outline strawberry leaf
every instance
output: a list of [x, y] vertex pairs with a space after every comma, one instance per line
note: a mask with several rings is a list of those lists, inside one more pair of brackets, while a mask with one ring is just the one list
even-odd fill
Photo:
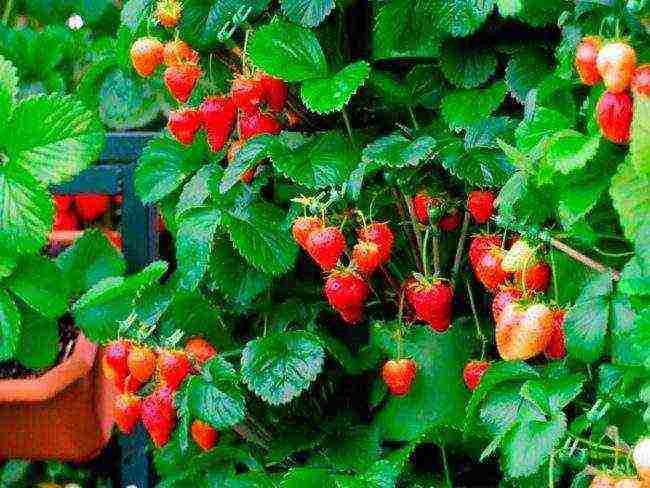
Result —
[[63, 275], [52, 261], [42, 256], [25, 256], [20, 260], [16, 270], [6, 284], [8, 289], [36, 311], [48, 318], [57, 318], [64, 314], [68, 307], [68, 300], [70, 295], [69, 284], [62, 279]]
[[51, 231], [54, 215], [54, 207], [49, 192], [33, 177], [15, 164], [10, 163], [0, 166], [0, 241], [9, 254], [17, 254], [27, 252], [37, 252], [46, 242], [47, 235]]
[[60, 183], [71, 178], [97, 159], [104, 145], [104, 130], [94, 114], [86, 109], [83, 104], [65, 96], [51, 96], [28, 97], [16, 105], [6, 129], [11, 136], [6, 142], [7, 155], [9, 160], [20, 166], [44, 185]]
[[369, 144], [363, 149], [362, 160], [365, 164], [372, 164], [378, 167], [401, 168], [407, 166], [416, 166], [425, 163], [433, 158], [436, 144], [434, 139], [429, 136], [422, 136], [414, 140], [410, 140], [398, 133], [394, 133], [390, 135], [382, 137]]
[[633, 165], [638, 172], [645, 175], [650, 175], [650, 98], [638, 96], [634, 100], [634, 114], [631, 129], [631, 133], [630, 152]]
[[351, 98], [364, 83], [370, 72], [370, 66], [365, 60], [350, 64], [332, 76], [324, 78], [311, 79], [303, 82], [301, 89], [301, 97], [307, 108], [315, 112], [323, 114], [335, 111], [340, 110], [347, 105]]
[[571, 125], [569, 120], [564, 116], [558, 112], [543, 107], [539, 107], [530, 120], [523, 120], [515, 131], [517, 147], [524, 152], [530, 152], [539, 147], [545, 144], [559, 131], [569, 129]]
[[566, 316], [564, 325], [566, 336], [566, 344], [568, 356], [582, 362], [591, 363], [598, 359], [604, 352], [607, 326], [610, 315], [610, 307], [612, 288], [612, 276], [608, 273], [601, 273], [589, 281], [583, 289], [574, 306], [570, 308]]
[[444, 97], [442, 101], [442, 114], [450, 129], [454, 130], [458, 130], [466, 128], [475, 124], [486, 118], [496, 110], [502, 103], [506, 94], [506, 85], [502, 82], [498, 82], [485, 89], [459, 90], [451, 92]]
[[185, 212], [202, 206], [210, 196], [210, 192], [208, 183], [215, 175], [217, 171], [223, 171], [220, 167], [215, 164], [207, 164], [198, 170], [190, 180], [184, 185], [176, 206], [175, 212], [177, 219], [181, 218]]
[[285, 273], [292, 267], [297, 255], [297, 247], [290, 234], [283, 229], [284, 212], [269, 203], [255, 203], [240, 211], [227, 213], [222, 216], [222, 221], [230, 236], [231, 241], [240, 254], [253, 266], [267, 274], [276, 275]]
[[571, 129], [567, 129], [559, 132], [550, 138], [547, 152], [545, 157], [549, 165], [553, 166], [555, 170], [565, 174], [584, 167], [588, 161], [592, 159], [597, 153], [601, 138], [596, 136], [589, 137]]
[[276, 139], [273, 135], [263, 134], [253, 138], [245, 143], [238, 152], [234, 160], [230, 162], [224, 173], [223, 177], [219, 186], [219, 190], [222, 194], [227, 192], [239, 181], [241, 177], [248, 169], [252, 168], [268, 156], [272, 145]]
[[248, 45], [248, 53], [253, 63], [268, 74], [292, 82], [327, 76], [328, 68], [322, 49], [314, 33], [305, 28], [282, 20], [278, 20], [257, 30], [250, 39]]
[[440, 150], [443, 167], [457, 178], [474, 186], [487, 187], [492, 187], [504, 185], [513, 173], [515, 169], [502, 152], [486, 149], [476, 148], [465, 151], [462, 140], [458, 139], [447, 145]]
[[57, 320], [53, 318], [48, 318], [29, 308], [23, 307], [21, 311], [22, 321], [22, 332], [20, 335], [20, 341], [15, 356], [23, 366], [33, 369], [44, 369], [49, 368], [55, 364], [60, 351], [59, 340], [60, 340]]
[[293, 22], [297, 23], [306, 27], [315, 27], [321, 23], [330, 13], [333, 9], [335, 5], [334, 0], [281, 0], [281, 8], [286, 17]]
[[294, 331], [269, 335], [249, 342], [246, 346], [242, 355], [242, 371], [243, 379], [250, 389], [267, 402], [273, 405], [281, 405], [289, 402], [301, 394], [316, 378], [322, 369], [324, 361], [324, 350], [317, 337], [311, 333]]
[[619, 283], [619, 289], [623, 294], [634, 296], [638, 295], [642, 296], [646, 295], [650, 295], [650, 269], [644, 267], [641, 261], [638, 257], [634, 257], [624, 266]]
[[239, 376], [230, 364], [222, 358], [218, 357], [209, 361], [203, 368], [201, 375], [191, 377], [186, 387], [188, 408], [191, 415], [211, 424], [214, 428], [219, 430], [231, 427], [244, 419], [246, 414], [246, 406]]
[[[18, 83], [17, 70], [10, 61], [1, 56], [0, 57], [0, 120], [5, 121], [9, 120], [11, 113], [13, 109], [17, 92]], [[0, 127], [0, 133], [4, 131], [4, 123]]]
[[464, 37], [476, 31], [485, 21], [494, 8], [494, 0], [486, 0], [479, 2], [472, 0], [437, 0], [436, 3], [437, 10], [436, 15], [439, 25], [450, 34], [455, 37]]
[[18, 348], [22, 330], [20, 313], [13, 300], [5, 290], [0, 290], [0, 361], [5, 361], [14, 358]]
[[476, 43], [470, 44], [460, 41], [448, 40], [442, 53], [440, 63], [441, 70], [447, 79], [456, 86], [462, 88], [471, 88], [476, 87], [488, 80], [496, 70], [497, 60], [494, 52], [490, 49]]
[[620, 221], [626, 236], [630, 241], [634, 242], [638, 239], [642, 238], [642, 233], [640, 232], [650, 213], [650, 194], [647, 190], [650, 186], [650, 174], [639, 173], [635, 169], [631, 161], [627, 160], [619, 166], [617, 174], [613, 177], [610, 189], [610, 193], [614, 206], [618, 213]]
[[521, 104], [525, 101], [529, 91], [539, 85], [552, 71], [552, 66], [549, 57], [545, 52], [538, 48], [532, 48], [526, 47], [514, 53], [512, 57], [509, 61], [506, 69], [505, 78], [511, 93]]
[[513, 16], [517, 14], [522, 8], [522, 0], [496, 0], [497, 7], [500, 15], [504, 17]]
[[186, 212], [178, 222], [177, 241], [176, 239], [178, 267], [177, 273], [178, 277], [178, 288], [187, 291], [194, 291], [206, 272], [214, 242], [214, 238], [221, 221], [221, 211], [213, 207], [203, 207]]
[[205, 152], [205, 143], [203, 138], [197, 138], [192, 146], [186, 147], [166, 135], [161, 135], [151, 140], [144, 149], [135, 172], [135, 189], [143, 203], [153, 203], [158, 202], [175, 190], [194, 172], [200, 168]]

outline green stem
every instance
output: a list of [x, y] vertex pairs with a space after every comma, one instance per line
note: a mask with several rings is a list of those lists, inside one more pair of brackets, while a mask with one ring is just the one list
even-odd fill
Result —
[[554, 467], [554, 457], [555, 453], [556, 452], [552, 451], [550, 456], [549, 463], [549, 485], [548, 483], [549, 488], [554, 488], [554, 473], [553, 475]]
[[424, 237], [422, 245], [422, 251], [421, 255], [423, 272], [425, 277], [429, 277], [428, 260], [428, 244], [430, 233], [431, 227], [427, 226]]
[[463, 255], [464, 245], [466, 238], [468, 230], [470, 219], [470, 214], [466, 209], [464, 216], [461, 232], [458, 243], [452, 269], [452, 281], [456, 282], [459, 273], [461, 260]]
[[11, 13], [13, 6], [13, 0], [7, 0], [3, 14], [2, 21], [4, 25], [8, 24]]
[[620, 453], [628, 454], [626, 450], [620, 447], [614, 447], [608, 446], [591, 441], [577, 436], [571, 433], [567, 434], [573, 438], [577, 441], [590, 447], [597, 449], [613, 452], [617, 454]]
[[593, 249], [598, 253], [606, 257], [619, 258], [631, 256], [635, 254], [633, 251], [617, 253], [613, 253], [605, 251], [594, 245]]
[[238, 348], [240, 349], [236, 349], [229, 351], [224, 352], [219, 354], [219, 356], [225, 359], [231, 358], [233, 357], [237, 357], [241, 355], [243, 351], [243, 348]]
[[558, 289], [557, 276], [555, 260], [554, 253], [556, 252], [552, 249], [550, 253], [551, 257], [551, 268], [553, 280], [554, 294], [554, 296], [555, 302], [559, 304], [559, 298], [558, 300], [559, 294]]
[[453, 486], [450, 472], [444, 444], [441, 444], [440, 447], [443, 464], [444, 469], [445, 473], [446, 486], [449, 488], [453, 488]]
[[470, 300], [470, 304], [473, 316], [475, 323], [477, 336], [481, 342], [481, 359], [484, 359], [486, 352], [486, 339], [482, 331], [478, 317], [475, 303], [473, 294], [469, 280], [465, 279], [468, 295]]
[[439, 248], [439, 242], [438, 233], [436, 232], [432, 238], [431, 249], [433, 257], [433, 267], [434, 275], [437, 276], [441, 273], [440, 255]]
[[355, 142], [353, 134], [352, 129], [347, 111], [346, 111], [344, 107], [341, 111], [342, 115], [350, 141], [354, 147], [356, 145]]
[[414, 128], [416, 131], [419, 130], [419, 125], [415, 116], [415, 114], [413, 109], [410, 105], [408, 108], [408, 109]]
[[405, 194], [402, 191], [401, 193], [408, 211], [412, 226], [415, 237], [416, 243], [419, 253], [421, 260], [422, 252], [423, 254], [421, 237], [420, 233], [418, 229], [418, 224], [411, 199]]

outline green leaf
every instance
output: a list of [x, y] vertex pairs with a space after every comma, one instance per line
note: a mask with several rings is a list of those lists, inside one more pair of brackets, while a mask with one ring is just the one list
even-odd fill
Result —
[[393, 133], [393, 134], [379, 138], [365, 147], [362, 154], [363, 163], [392, 168], [401, 168], [407, 166], [417, 166], [425, 163], [431, 159], [435, 153], [436, 142], [431, 136], [421, 136], [414, 140], [410, 140], [399, 133]]
[[388, 72], [372, 69], [368, 79], [368, 85], [374, 93], [383, 98], [386, 103], [393, 105], [409, 106], [414, 105], [412, 97], [409, 88], [398, 80], [396, 76]]
[[253, 63], [267, 73], [287, 81], [299, 81], [327, 76], [328, 68], [323, 52], [316, 36], [308, 29], [284, 21], [278, 20], [257, 30], [250, 39], [248, 45], [248, 53]]
[[39, 182], [21, 168], [14, 164], [0, 165], [0, 241], [7, 250], [17, 253], [36, 252], [46, 243], [47, 236], [51, 230], [54, 216], [54, 207], [49, 193]]
[[217, 357], [206, 363], [200, 376], [191, 377], [186, 386], [187, 397], [189, 412], [194, 416], [210, 424], [216, 429], [220, 430], [231, 427], [243, 420], [246, 414], [245, 399], [240, 384], [239, 376], [228, 362], [221, 358]]
[[136, 32], [150, 14], [151, 7], [153, 4], [153, 0], [128, 0], [121, 9], [120, 18], [122, 24], [128, 27], [131, 31]]
[[332, 76], [325, 78], [312, 79], [304, 81], [301, 88], [301, 97], [307, 108], [315, 112], [322, 114], [333, 112], [341, 109], [347, 105], [351, 98], [364, 83], [370, 72], [370, 65], [364, 61], [358, 61], [347, 66]]
[[348, 142], [340, 132], [321, 132], [305, 138], [301, 133], [283, 132], [270, 148], [269, 152], [276, 169], [294, 181], [309, 188], [324, 188], [332, 186], [337, 186], [346, 181], [352, 170], [359, 160], [359, 154]]
[[557, 132], [550, 140], [546, 157], [548, 164], [552, 165], [554, 169], [564, 174], [567, 174], [577, 169], [583, 168], [597, 153], [601, 138], [596, 136], [589, 137], [570, 129]]
[[[390, 397], [386, 405], [377, 415], [374, 421], [379, 428], [383, 430], [385, 439], [399, 441], [414, 439], [430, 428], [459, 425], [463, 421], [465, 403], [468, 398], [468, 393], [462, 381], [462, 370], [471, 353], [469, 345], [472, 341], [460, 319], [445, 334], [439, 334], [426, 327], [410, 328], [404, 340], [404, 357], [413, 357], [417, 364], [417, 374], [409, 394], [403, 397]], [[372, 328], [372, 335], [388, 334], [391, 347], [385, 352], [392, 356], [395, 352], [393, 339], [385, 324], [377, 323]]]
[[154, 203], [161, 200], [179, 187], [188, 176], [200, 168], [205, 152], [205, 144], [202, 138], [197, 138], [192, 146], [186, 147], [167, 136], [159, 136], [152, 140], [144, 149], [135, 172], [135, 188], [143, 203]]
[[436, 0], [437, 6], [437, 12], [439, 25], [450, 34], [455, 37], [464, 37], [474, 32], [484, 23], [488, 16], [493, 10], [494, 4], [494, 0], [485, 0], [478, 2], [474, 0]]
[[223, 215], [223, 224], [229, 232], [232, 243], [239, 252], [251, 265], [268, 274], [275, 275], [286, 273], [292, 266], [297, 256], [298, 249], [289, 232], [283, 231], [284, 212], [270, 204], [261, 202], [252, 204], [239, 212], [232, 212]]
[[155, 121], [167, 107], [165, 100], [161, 94], [162, 90], [162, 83], [155, 79], [143, 79], [132, 71], [127, 72], [123, 69], [117, 68], [107, 73], [99, 87], [98, 106], [99, 117], [106, 126], [114, 130], [123, 130], [143, 128]]
[[452, 130], [457, 130], [469, 127], [479, 122], [483, 119], [487, 117], [499, 107], [503, 101], [506, 94], [506, 85], [502, 82], [498, 82], [485, 89], [461, 90], [451, 92], [443, 98], [442, 105], [442, 114], [445, 120]]
[[508, 181], [504, 184], [499, 193], [496, 204], [498, 206], [500, 215], [507, 219], [513, 219], [524, 223], [535, 224], [539, 224], [544, 222], [554, 214], [554, 203], [543, 191], [527, 178], [524, 172], [520, 171], [512, 175]]
[[532, 119], [522, 121], [515, 131], [517, 147], [524, 152], [529, 152], [540, 145], [545, 143], [550, 139], [558, 132], [570, 128], [571, 124], [568, 119], [558, 112], [540, 106], [535, 112]]
[[321, 23], [330, 13], [333, 9], [335, 5], [334, 0], [281, 0], [281, 8], [286, 17], [293, 22], [297, 23], [306, 27], [315, 27]]
[[[476, 147], [491, 148], [500, 148], [499, 141], [504, 142], [503, 138], [510, 140], [513, 138], [514, 130], [517, 125], [516, 119], [499, 116], [490, 116], [483, 119], [467, 128], [464, 139], [464, 148], [471, 149]], [[513, 159], [509, 153], [504, 150], [504, 152], [510, 161], [512, 161], [517, 167], [520, 163], [517, 158]]]
[[76, 324], [90, 340], [97, 342], [104, 342], [117, 338], [120, 322], [125, 321], [134, 310], [136, 301], [143, 290], [158, 281], [166, 271], [168, 266], [166, 262], [157, 261], [138, 273], [125, 278], [121, 277], [112, 277], [104, 279], [95, 285], [76, 302], [72, 309]]
[[101, 231], [97, 229], [92, 229], [87, 231], [69, 247], [57, 257], [56, 262], [64, 278], [64, 282], [68, 284], [73, 295], [78, 295], [86, 291], [104, 278], [121, 275], [125, 272], [126, 264], [124, 259]]
[[[381, 432], [375, 427], [364, 425], [352, 425], [347, 421], [343, 420], [338, 422], [334, 429], [321, 443], [319, 450], [309, 461], [312, 466], [330, 466], [336, 470], [345, 471], [349, 470], [359, 472], [365, 471], [371, 468], [375, 462], [379, 460], [381, 453]], [[364, 453], [363, 457], [358, 455]]]
[[13, 359], [19, 347], [22, 330], [20, 313], [13, 300], [5, 290], [0, 289], [0, 361]]
[[195, 290], [207, 269], [216, 233], [221, 221], [221, 211], [212, 207], [203, 207], [186, 212], [180, 220], [176, 240], [178, 267], [177, 271], [179, 288], [188, 291]]
[[26, 256], [19, 261], [17, 270], [6, 283], [7, 288], [32, 308], [48, 318], [58, 318], [68, 310], [68, 300], [70, 291], [66, 282], [62, 280], [62, 274], [55, 264], [50, 260], [41, 256]]
[[448, 40], [442, 53], [440, 67], [446, 78], [452, 83], [458, 87], [463, 88], [471, 88], [479, 86], [490, 78], [494, 74], [497, 64], [497, 60], [494, 52], [490, 49], [480, 44]]
[[566, 417], [562, 413], [558, 413], [547, 421], [529, 420], [518, 421], [507, 435], [503, 443], [503, 464], [507, 475], [514, 478], [533, 475], [549, 459], [551, 454], [565, 434], [567, 429]]
[[192, 209], [203, 206], [206, 201], [210, 196], [210, 192], [208, 183], [213, 176], [222, 169], [216, 164], [207, 164], [198, 170], [192, 178], [184, 185], [176, 206], [176, 216], [179, 220], [185, 212]]
[[218, 289], [227, 297], [240, 304], [247, 304], [269, 287], [272, 281], [269, 276], [250, 266], [237, 254], [229, 242], [219, 240], [214, 247], [208, 269], [208, 286], [212, 289]]
[[537, 86], [551, 73], [552, 65], [548, 56], [544, 51], [538, 48], [528, 47], [514, 53], [507, 66], [505, 76], [506, 81], [513, 96], [519, 101], [523, 103], [525, 101], [529, 91]]
[[236, 184], [247, 170], [253, 167], [269, 155], [270, 149], [276, 140], [276, 137], [268, 134], [262, 134], [251, 139], [245, 143], [237, 153], [234, 161], [230, 162], [224, 173], [223, 177], [219, 186], [219, 192], [225, 193]]
[[650, 97], [635, 96], [634, 101], [634, 114], [631, 129], [631, 134], [630, 151], [632, 163], [637, 171], [645, 175], [650, 175]]
[[17, 104], [6, 129], [11, 136], [5, 143], [8, 158], [45, 185], [59, 183], [71, 178], [97, 159], [104, 145], [104, 131], [96, 116], [85, 108], [83, 104], [67, 96], [53, 95], [26, 98]]
[[618, 289], [624, 294], [633, 296], [638, 295], [650, 295], [650, 270], [645, 269], [638, 257], [633, 257], [624, 267], [622, 271]]
[[502, 152], [478, 148], [465, 150], [462, 140], [459, 139], [441, 149], [442, 167], [458, 178], [474, 186], [487, 187], [495, 187], [500, 186], [507, 182], [515, 169]]
[[619, 294], [615, 296], [612, 302], [611, 327], [611, 355], [613, 364], [629, 366], [643, 366], [650, 357], [650, 352], [646, 346], [650, 337], [650, 315], [647, 311], [636, 314], [632, 307], [629, 298]]
[[20, 333], [20, 341], [15, 356], [23, 366], [33, 369], [45, 369], [55, 365], [59, 352], [59, 334], [58, 323], [56, 319], [46, 317], [27, 308], [23, 308], [22, 313], [22, 329]]
[[521, 10], [522, 6], [522, 0], [496, 0], [496, 4], [497, 4], [500, 15], [504, 17], [513, 16], [517, 14]]
[[272, 334], [249, 342], [242, 353], [242, 376], [248, 387], [264, 400], [273, 405], [279, 405], [287, 403], [300, 395], [316, 378], [322, 369], [324, 361], [324, 351], [317, 337], [310, 333], [297, 331]]
[[636, 171], [632, 163], [627, 160], [619, 166], [617, 174], [613, 177], [610, 189], [610, 193], [614, 205], [619, 215], [620, 222], [627, 238], [634, 242], [640, 237], [639, 232], [646, 220], [650, 214], [650, 194], [647, 190], [650, 186], [650, 174], [643, 174]]
[[582, 291], [574, 306], [570, 308], [566, 316], [564, 325], [566, 337], [567, 352], [569, 356], [585, 363], [592, 363], [604, 353], [605, 339], [609, 317], [610, 304], [612, 289], [612, 279], [609, 273], [601, 273], [588, 282]]
[[0, 120], [5, 121], [9, 119], [14, 106], [16, 96], [17, 92], [18, 82], [17, 70], [10, 61], [1, 56], [0, 57]]

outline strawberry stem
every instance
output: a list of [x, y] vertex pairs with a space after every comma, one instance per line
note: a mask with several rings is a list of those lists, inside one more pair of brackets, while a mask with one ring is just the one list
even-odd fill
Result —
[[561, 251], [585, 265], [602, 273], [611, 273], [613, 281], [618, 281], [620, 278], [620, 273], [607, 267], [572, 248], [560, 241], [552, 237], [549, 237], [548, 241], [550, 245]]
[[422, 250], [421, 254], [422, 262], [422, 267], [425, 278], [429, 278], [428, 261], [428, 249], [427, 251], [431, 227], [427, 226], [425, 233], [424, 238], [422, 245]]
[[453, 488], [448, 462], [446, 454], [446, 451], [443, 443], [441, 443], [439, 447], [440, 447], [442, 460], [445, 473], [446, 486], [449, 488]]
[[419, 130], [419, 126], [413, 109], [410, 105], [408, 108], [408, 109], [414, 128], [416, 131]]
[[461, 260], [463, 255], [464, 245], [466, 238], [470, 220], [470, 214], [466, 209], [464, 216], [460, 235], [453, 264], [452, 271], [452, 280], [454, 283], [457, 279], [459, 273]]
[[[420, 260], [422, 255], [423, 251], [422, 241], [420, 233], [418, 229], [418, 225], [413, 206], [411, 199], [406, 195], [402, 191], [402, 195], [406, 205], [409, 214], [415, 237], [416, 243], [420, 258]], [[419, 262], [417, 259], [416, 262], [417, 263], [419, 268]], [[422, 271], [421, 267], [419, 271]]]
[[557, 278], [556, 268], [555, 261], [554, 250], [552, 249], [550, 253], [549, 252], [551, 259], [551, 267], [553, 280], [554, 296], [555, 301], [559, 306], [559, 298]]
[[473, 294], [469, 280], [465, 280], [471, 308], [476, 328], [477, 336], [481, 342], [481, 360], [485, 359], [486, 349], [486, 345], [487, 341], [485, 336], [482, 331], [478, 317], [477, 313]]
[[440, 255], [439, 248], [439, 243], [438, 232], [435, 232], [432, 238], [431, 246], [432, 250], [433, 258], [433, 267], [434, 275], [437, 276], [441, 273]]
[[[406, 213], [400, 202], [400, 197], [397, 189], [392, 189], [393, 194], [395, 203], [399, 214], [402, 221], [407, 221]], [[411, 246], [409, 246], [409, 249], [413, 255], [414, 262], [419, 266], [419, 259], [414, 250], [418, 248], [416, 237], [417, 239], [417, 233], [412, 234], [407, 232], [408, 237], [411, 242]], [[405, 199], [408, 204], [408, 200], [405, 196]]]
[[343, 118], [350, 141], [353, 146], [356, 146], [355, 140], [353, 134], [351, 124], [349, 118], [349, 117], [345, 108], [341, 109], [342, 118]]
[[11, 13], [11, 11], [13, 7], [13, 0], [7, 0], [7, 2], [5, 5], [5, 7], [2, 18], [2, 22], [5, 26], [6, 25], [8, 24]]
[[549, 488], [554, 488], [554, 478], [553, 474], [554, 470], [554, 464], [555, 450], [552, 450], [550, 455], [549, 462], [549, 485], [548, 483]]

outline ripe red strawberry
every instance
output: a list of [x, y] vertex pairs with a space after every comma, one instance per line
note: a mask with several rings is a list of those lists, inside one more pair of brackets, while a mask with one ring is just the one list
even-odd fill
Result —
[[278, 121], [271, 115], [262, 113], [258, 110], [253, 112], [242, 114], [239, 119], [239, 131], [241, 139], [247, 140], [257, 135], [264, 134], [277, 134], [281, 131], [281, 127]]
[[369, 277], [381, 264], [381, 258], [377, 244], [369, 241], [360, 241], [353, 247], [352, 259], [357, 270]]
[[511, 286], [503, 287], [495, 294], [491, 307], [493, 318], [497, 323], [500, 315], [507, 305], [518, 300], [523, 297], [523, 292], [520, 290]]
[[630, 141], [630, 128], [633, 116], [633, 104], [630, 95], [626, 92], [618, 93], [614, 93], [607, 91], [601, 97], [597, 106], [598, 123], [603, 137], [617, 144], [624, 144]]
[[335, 267], [340, 257], [346, 249], [346, 243], [344, 235], [338, 227], [323, 227], [313, 230], [307, 237], [305, 248], [310, 255], [323, 270], [328, 271]]
[[70, 210], [74, 202], [74, 195], [54, 195], [54, 203], [57, 211], [60, 212]]
[[176, 423], [176, 411], [174, 405], [174, 393], [169, 387], [160, 387], [144, 399], [142, 403], [142, 413], [141, 417], [144, 425], [156, 447], [162, 447], [168, 442]]
[[294, 222], [292, 226], [292, 234], [294, 239], [301, 248], [306, 249], [307, 239], [310, 233], [315, 230], [323, 228], [323, 224], [320, 218], [316, 217], [309, 217], [306, 216], [302, 217], [298, 217]]
[[549, 285], [551, 274], [551, 270], [548, 264], [542, 261], [540, 261], [521, 271], [515, 272], [515, 283], [526, 290], [534, 291], [543, 293], [547, 291]]
[[111, 342], [105, 347], [103, 357], [104, 374], [108, 379], [112, 379], [118, 390], [123, 391], [124, 387], [124, 382], [129, 374], [128, 363], [128, 355], [132, 346], [130, 342], [122, 339], [123, 340], [116, 340]]
[[275, 78], [265, 74], [261, 74], [260, 81], [264, 99], [267, 103], [268, 109], [274, 112], [281, 112], [285, 105], [288, 94], [287, 86], [283, 80]]
[[473, 191], [469, 193], [467, 203], [467, 208], [477, 224], [482, 224], [488, 221], [494, 212], [494, 208], [495, 194], [489, 191]]
[[357, 322], [361, 319], [361, 312], [365, 301], [369, 293], [369, 288], [366, 282], [358, 276], [346, 270], [335, 271], [329, 275], [325, 283], [324, 292], [327, 299], [331, 306], [338, 311], [346, 322], [353, 324]]
[[461, 222], [461, 214], [457, 209], [453, 209], [451, 212], [441, 217], [438, 222], [439, 229], [449, 232], [456, 230], [460, 226]]
[[166, 86], [171, 94], [176, 100], [184, 103], [188, 100], [198, 80], [202, 75], [202, 71], [198, 64], [186, 62], [184, 63], [177, 63], [167, 67], [164, 73], [164, 81]]
[[602, 39], [597, 36], [588, 36], [583, 38], [579, 45], [577, 46], [574, 64], [579, 74], [581, 80], [585, 85], [592, 86], [600, 82], [602, 78], [597, 68], [597, 56], [602, 44]]
[[144, 37], [135, 41], [130, 50], [130, 55], [133, 67], [140, 76], [145, 77], [150, 76], [163, 61], [163, 44], [157, 39], [149, 37]]
[[168, 121], [167, 127], [176, 140], [185, 145], [192, 144], [196, 133], [200, 129], [201, 122], [199, 114], [196, 110], [188, 108], [182, 108], [180, 109], [170, 111]]
[[504, 255], [503, 249], [498, 246], [494, 246], [482, 254], [475, 266], [474, 271], [477, 278], [489, 291], [497, 291], [502, 284], [504, 284], [508, 277], [508, 273], [503, 270], [501, 265]]
[[67, 209], [63, 210], [57, 209], [52, 229], [55, 231], [75, 231], [80, 229], [79, 223], [75, 215], [71, 210]]
[[217, 349], [204, 339], [200, 337], [192, 337], [187, 342], [185, 346], [185, 350], [201, 367], [217, 354]]
[[136, 378], [130, 374], [125, 377], [123, 391], [125, 393], [137, 393], [143, 384]]
[[412, 383], [416, 375], [416, 363], [410, 359], [400, 359], [398, 360], [390, 360], [385, 363], [382, 369], [382, 377], [392, 395], [401, 396], [405, 395], [410, 391]]
[[259, 75], [251, 78], [243, 76], [238, 76], [233, 81], [231, 87], [231, 96], [236, 106], [244, 112], [252, 114], [258, 112], [258, 108], [266, 96]]
[[380, 257], [380, 264], [384, 264], [390, 260], [392, 248], [395, 239], [392, 231], [386, 222], [374, 222], [362, 228], [357, 232], [360, 240], [371, 242], [377, 245]]
[[140, 420], [142, 412], [142, 401], [140, 397], [129, 393], [118, 395], [115, 401], [114, 408], [114, 413], [115, 421], [120, 431], [124, 434], [130, 434], [137, 423]]
[[222, 149], [225, 144], [230, 137], [234, 125], [236, 114], [236, 108], [232, 101], [229, 97], [210, 97], [205, 99], [199, 108], [201, 122], [207, 133], [207, 139], [212, 151], [216, 152]]
[[562, 309], [553, 310], [553, 330], [548, 345], [546, 346], [545, 353], [546, 357], [553, 360], [562, 359], [566, 354], [566, 349], [564, 327], [564, 322], [566, 311]]
[[500, 356], [505, 360], [526, 360], [539, 354], [545, 350], [550, 340], [553, 330], [553, 313], [545, 304], [536, 304], [527, 306], [514, 302], [505, 307], [496, 325], [495, 333], [497, 346]]
[[163, 53], [163, 61], [166, 66], [170, 66], [174, 64], [188, 62], [198, 64], [199, 58], [199, 54], [195, 51], [184, 41], [179, 39], [175, 39], [164, 44]]
[[106, 213], [109, 209], [111, 199], [109, 195], [105, 195], [92, 193], [82, 193], [74, 196], [75, 204], [78, 213], [83, 221], [87, 223], [94, 221]]
[[407, 299], [415, 311], [417, 318], [422, 321], [427, 322], [432, 329], [438, 332], [443, 332], [447, 330], [451, 324], [453, 291], [453, 287], [448, 281], [442, 280], [437, 280], [432, 283], [421, 281], [416, 281], [411, 283], [407, 295]]
[[219, 437], [218, 432], [209, 424], [200, 420], [194, 420], [191, 425], [190, 430], [192, 438], [203, 451], [208, 451], [212, 449], [217, 442]]
[[634, 72], [631, 83], [631, 88], [634, 95], [638, 97], [650, 97], [650, 64], [644, 64], [639, 66], [638, 66]]
[[129, 352], [127, 362], [129, 371], [132, 376], [141, 383], [146, 383], [151, 378], [156, 366], [156, 355], [149, 347], [142, 345], [134, 345]]
[[501, 236], [494, 234], [480, 234], [473, 237], [468, 250], [469, 259], [471, 267], [475, 270], [479, 260], [483, 254], [495, 246], [499, 247], [501, 244]]
[[472, 391], [477, 388], [483, 375], [490, 367], [490, 363], [486, 361], [473, 360], [467, 363], [463, 371], [463, 375], [464, 381], [468, 389]]
[[412, 201], [415, 215], [418, 222], [425, 225], [429, 223], [429, 210], [430, 208], [439, 206], [441, 202], [439, 198], [432, 197], [426, 191], [421, 191], [416, 194]]
[[173, 390], [177, 390], [191, 370], [191, 364], [187, 354], [183, 351], [162, 350], [159, 354], [157, 363], [159, 375], [162, 382]]
[[156, 18], [160, 25], [170, 29], [177, 26], [182, 13], [182, 4], [177, 0], [158, 0], [156, 8]]
[[611, 42], [602, 46], [597, 55], [597, 68], [608, 91], [612, 93], [618, 93], [622, 92], [628, 88], [636, 65], [636, 52], [628, 44], [621, 42]]

